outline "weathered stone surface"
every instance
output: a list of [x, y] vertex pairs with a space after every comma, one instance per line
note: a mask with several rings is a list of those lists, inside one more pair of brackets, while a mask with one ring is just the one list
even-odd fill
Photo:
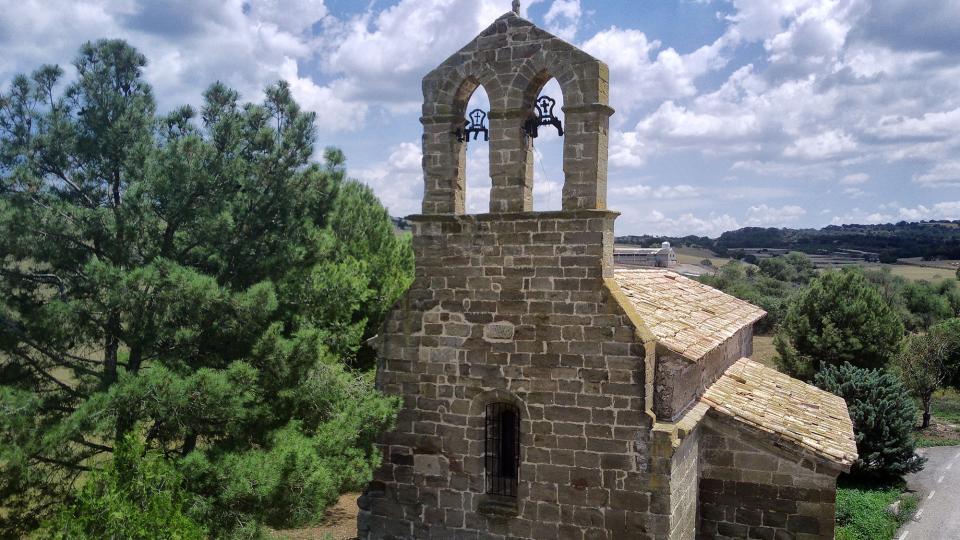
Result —
[[711, 419], [701, 427], [703, 442], [701, 447], [699, 492], [700, 506], [698, 538], [789, 538], [832, 539], [834, 535], [836, 472], [818, 472], [800, 456], [773, 453], [750, 433], [735, 429]]

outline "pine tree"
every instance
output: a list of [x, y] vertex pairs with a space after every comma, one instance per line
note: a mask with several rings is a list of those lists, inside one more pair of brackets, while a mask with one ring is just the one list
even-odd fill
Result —
[[76, 61], [76, 80], [64, 82], [61, 68], [46, 65], [29, 77], [20, 75], [0, 98], [0, 508], [0, 537], [18, 536], [31, 529], [67, 496], [77, 479], [107, 462], [119, 442], [132, 432], [185, 473], [185, 486], [197, 499], [217, 536], [240, 523], [290, 525], [314, 519], [341, 489], [358, 486], [377, 461], [372, 438], [392, 421], [395, 404], [372, 391], [369, 380], [344, 368], [413, 277], [409, 241], [394, 235], [387, 213], [373, 196], [347, 181], [342, 152], [328, 150], [323, 164], [314, 163], [315, 116], [298, 108], [284, 82], [268, 87], [263, 104], [241, 104], [237, 93], [218, 83], [207, 89], [200, 113], [187, 106], [158, 117], [150, 86], [142, 79], [146, 58], [123, 42], [106, 40], [84, 45]]
[[779, 356], [777, 361], [781, 371], [804, 380], [812, 380], [820, 365], [825, 364], [836, 366], [848, 362], [858, 367], [875, 369], [886, 367], [899, 352], [904, 332], [903, 324], [877, 291], [859, 271], [849, 270], [838, 272], [827, 272], [813, 281], [792, 299], [776, 336], [775, 343]]
[[893, 478], [921, 470], [926, 460], [916, 454], [913, 433], [916, 411], [913, 401], [905, 398], [906, 389], [895, 375], [887, 371], [859, 368], [846, 362], [839, 366], [825, 365], [815, 378], [816, 386], [843, 398], [846, 402], [853, 424], [857, 443], [858, 459], [851, 470], [852, 475], [874, 480], [878, 478]]

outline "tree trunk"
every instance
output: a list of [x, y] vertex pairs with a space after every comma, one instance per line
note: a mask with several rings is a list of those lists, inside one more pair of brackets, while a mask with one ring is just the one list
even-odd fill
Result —
[[181, 456], [184, 457], [186, 456], [195, 449], [197, 441], [197, 434], [191, 432], [186, 438], [182, 447]]
[[922, 400], [924, 409], [923, 414], [922, 420], [921, 429], [925, 429], [929, 427], [931, 419], [931, 413], [932, 393], [924, 396]]
[[116, 311], [112, 311], [108, 318], [107, 325], [107, 333], [105, 341], [104, 361], [105, 369], [103, 387], [108, 389], [117, 379], [117, 371], [119, 340], [119, 330], [120, 326], [119, 315]]

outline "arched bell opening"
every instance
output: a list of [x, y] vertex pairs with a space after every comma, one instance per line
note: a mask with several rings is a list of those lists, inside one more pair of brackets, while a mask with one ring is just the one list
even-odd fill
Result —
[[566, 120], [563, 110], [564, 98], [562, 89], [556, 78], [543, 74], [540, 79], [550, 77], [542, 83], [537, 91], [528, 93], [529, 115], [525, 122], [524, 131], [530, 141], [532, 166], [533, 211], [550, 211], [561, 210], [564, 179], [563, 163]]
[[457, 137], [461, 140], [462, 146], [466, 194], [466, 213], [471, 214], [486, 213], [490, 206], [491, 189], [492, 185], [489, 160], [490, 136], [489, 122], [490, 100], [484, 85], [478, 84], [464, 105], [462, 133]]

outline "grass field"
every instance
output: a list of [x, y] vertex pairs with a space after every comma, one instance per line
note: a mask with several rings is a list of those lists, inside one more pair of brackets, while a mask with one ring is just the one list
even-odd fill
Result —
[[911, 265], [896, 264], [894, 265], [872, 265], [867, 267], [878, 267], [889, 268], [894, 275], [900, 276], [910, 280], [917, 281], [925, 280], [928, 281], [936, 281], [944, 279], [955, 279], [955, 273], [949, 269], [930, 267], [926, 267]]
[[946, 389], [935, 393], [932, 404], [932, 418], [930, 427], [917, 433], [917, 441], [919, 446], [949, 446], [960, 445], [960, 393], [952, 389]]
[[687, 247], [674, 248], [677, 255], [678, 262], [682, 264], [687, 264], [700, 265], [703, 260], [710, 260], [714, 267], [718, 268], [729, 262], [732, 259], [719, 257], [711, 251], [707, 249]]
[[769, 367], [776, 368], [774, 361], [776, 355], [776, 351], [774, 347], [772, 335], [755, 335], [753, 341], [753, 353], [751, 359]]

